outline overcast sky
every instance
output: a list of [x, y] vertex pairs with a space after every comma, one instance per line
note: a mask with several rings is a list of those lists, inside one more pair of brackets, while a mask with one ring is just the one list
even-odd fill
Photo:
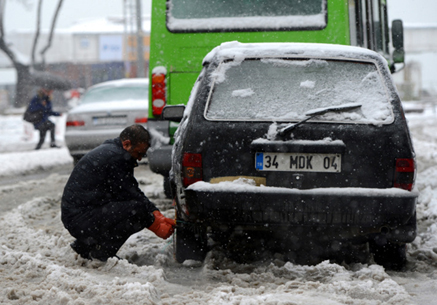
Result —
[[[110, 16], [123, 16], [123, 3], [135, 3], [135, 0], [64, 0], [60, 15], [57, 21], [57, 28], [63, 28], [68, 27], [78, 21], [85, 18], [94, 18]], [[406, 24], [417, 23], [432, 23], [437, 24], [437, 0], [388, 0], [389, 12], [389, 19], [402, 19]], [[6, 32], [16, 29], [35, 29], [36, 21], [37, 0], [6, 0], [6, 13], [4, 17], [5, 27]], [[57, 0], [45, 0], [43, 3], [43, 13], [42, 28], [49, 28]], [[151, 0], [141, 0], [143, 14], [150, 14], [150, 10]], [[21, 2], [26, 2], [29, 4], [27, 8]]]
[[[57, 28], [66, 28], [83, 19], [91, 19], [109, 16], [123, 16], [124, 12], [124, 3], [127, 3], [126, 8], [129, 9], [129, 4], [135, 5], [136, 0], [64, 0], [61, 10], [56, 23]], [[36, 28], [36, 22], [37, 0], [6, 0], [6, 4], [4, 20], [5, 31], [10, 31], [16, 29], [32, 29]], [[52, 17], [57, 5], [58, 0], [43, 0], [41, 27], [48, 29], [52, 21]], [[143, 15], [150, 14], [151, 0], [141, 0], [142, 10]], [[29, 3], [25, 7], [22, 2]]]

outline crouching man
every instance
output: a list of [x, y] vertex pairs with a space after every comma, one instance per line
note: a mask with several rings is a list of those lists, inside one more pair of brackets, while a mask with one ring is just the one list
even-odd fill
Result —
[[132, 125], [123, 130], [118, 138], [107, 140], [101, 145], [84, 156], [76, 165], [64, 189], [61, 205], [62, 221], [65, 227], [76, 240], [70, 246], [84, 258], [105, 261], [109, 258], [114, 256], [127, 239], [133, 234], [147, 228], [163, 239], [167, 239], [174, 232], [175, 220], [164, 217], [156, 207], [144, 194], [139, 188], [134, 175], [134, 169], [145, 155], [150, 145], [150, 134], [142, 125]]

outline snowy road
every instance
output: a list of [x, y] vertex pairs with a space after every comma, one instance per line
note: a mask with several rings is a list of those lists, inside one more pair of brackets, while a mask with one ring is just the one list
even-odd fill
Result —
[[[388, 272], [378, 265], [370, 264], [337, 265], [326, 261], [314, 266], [301, 266], [283, 261], [280, 254], [272, 254], [271, 261], [248, 264], [238, 264], [225, 257], [219, 248], [212, 250], [203, 264], [187, 262], [181, 266], [173, 260], [171, 240], [163, 241], [146, 229], [131, 237], [118, 253], [122, 260], [110, 259], [105, 263], [84, 260], [76, 255], [68, 245], [74, 240], [63, 227], [60, 220], [60, 199], [68, 174], [54, 174], [42, 179], [32, 180], [0, 186], [0, 207], [10, 207], [0, 210], [0, 304], [329, 304], [421, 304], [437, 304], [437, 132], [437, 115], [431, 112], [427, 114], [408, 115], [408, 119], [417, 155], [419, 171], [416, 186], [420, 192], [418, 208], [418, 236], [408, 249], [409, 264], [404, 272]], [[170, 201], [164, 198], [161, 177], [152, 173], [144, 165], [135, 173], [145, 194], [168, 216], [172, 217], [174, 212]], [[28, 170], [27, 174], [38, 170], [37, 160], [44, 162], [49, 151], [53, 163], [68, 165], [68, 160], [63, 149], [55, 151], [45, 150], [36, 155], [31, 150], [18, 158], [3, 147], [0, 157], [0, 165], [26, 159], [28, 169], [34, 165], [35, 170]], [[10, 171], [19, 174], [21, 165], [10, 165]], [[16, 206], [11, 208], [12, 199]]]

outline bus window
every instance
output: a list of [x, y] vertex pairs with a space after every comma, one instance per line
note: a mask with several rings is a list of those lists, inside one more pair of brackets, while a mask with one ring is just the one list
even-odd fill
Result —
[[383, 29], [384, 23], [381, 9], [380, 0], [350, 0], [349, 3], [351, 44], [378, 51], [389, 51], [384, 49], [384, 35]]
[[377, 51], [381, 51], [384, 55], [389, 53], [389, 33], [388, 24], [387, 9], [386, 0], [374, 0], [374, 13], [375, 35], [376, 41]]
[[375, 50], [379, 50], [378, 51], [383, 49], [383, 40], [382, 29], [381, 18], [380, 13], [379, 0], [373, 0], [372, 3], [372, 10], [374, 36]]
[[326, 0], [308, 0], [304, 1], [298, 0], [230, 0], [210, 1], [207, 6], [204, 0], [168, 0], [167, 27], [170, 32], [216, 32], [239, 31], [272, 30], [279, 30], [283, 31], [300, 29], [305, 30], [323, 29], [327, 26], [326, 5]]
[[[352, 6], [354, 10], [351, 18], [354, 18], [355, 22], [355, 40], [356, 44], [351, 44], [366, 48], [369, 46], [367, 38], [368, 37], [367, 33], [366, 10], [366, 0], [350, 0], [349, 5], [351, 10]], [[353, 20], [350, 20], [351, 25], [353, 22]]]
[[364, 0], [362, 1], [363, 9], [363, 16], [365, 24], [366, 42], [366, 46], [368, 49], [375, 50], [375, 42], [373, 34], [374, 34], [373, 23], [372, 24], [373, 20], [372, 16], [373, 14], [372, 4], [372, 0]]
[[367, 12], [366, 15], [367, 42], [367, 47], [371, 49], [385, 54], [389, 54], [388, 41], [388, 25], [386, 4], [386, 0], [365, 0], [361, 2], [363, 6], [366, 5], [365, 11]]

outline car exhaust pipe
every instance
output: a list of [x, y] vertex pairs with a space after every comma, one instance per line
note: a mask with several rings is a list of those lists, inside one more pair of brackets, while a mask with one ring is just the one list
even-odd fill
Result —
[[389, 233], [390, 232], [390, 228], [385, 226], [384, 226], [380, 228], [380, 233], [385, 235]]

